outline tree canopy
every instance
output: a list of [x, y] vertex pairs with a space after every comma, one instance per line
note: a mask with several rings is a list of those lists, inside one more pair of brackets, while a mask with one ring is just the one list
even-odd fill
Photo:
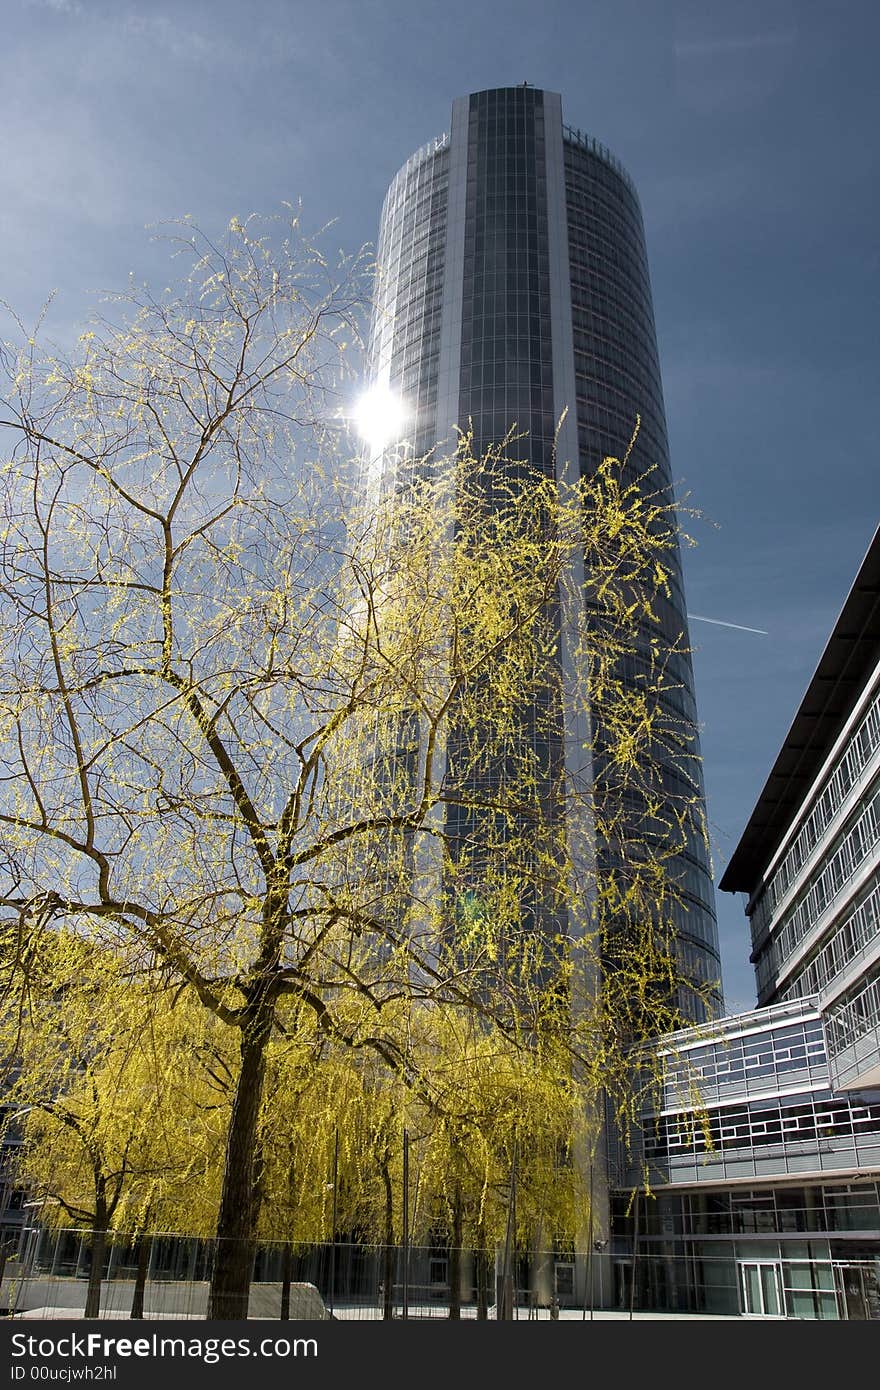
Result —
[[[674, 1025], [676, 971], [666, 907], [677, 892], [665, 866], [693, 825], [693, 804], [659, 797], [654, 770], [658, 748], [686, 748], [688, 736], [656, 697], [667, 678], [659, 635], [639, 690], [621, 671], [663, 588], [677, 525], [666, 501], [624, 481], [619, 461], [605, 459], [590, 478], [543, 477], [520, 465], [514, 433], [477, 458], [465, 432], [453, 457], [410, 462], [393, 485], [366, 488], [339, 429], [341, 354], [356, 332], [359, 266], [334, 277], [293, 223], [282, 237], [234, 219], [222, 246], [185, 227], [176, 242], [190, 274], [158, 299], [136, 287], [84, 334], [72, 356], [43, 350], [28, 334], [5, 354], [10, 378], [0, 421], [10, 446], [0, 476], [0, 712], [2, 901], [9, 916], [5, 1005], [25, 1019], [30, 977], [44, 937], [62, 930], [109, 954], [123, 971], [178, 988], [235, 1038], [210, 1316], [245, 1316], [252, 1241], [260, 1220], [260, 1131], [272, 1050], [291, 1007], [300, 1033], [371, 1057], [424, 1097], [431, 1092], [412, 1038], [413, 1007], [466, 1009], [521, 1049], [554, 1037], [589, 1108], [601, 1089], [626, 1101], [632, 1042]], [[596, 840], [617, 845], [617, 869], [596, 875]], [[614, 942], [628, 972], [625, 985], [602, 967]], [[596, 776], [596, 728], [603, 729], [602, 776]]]

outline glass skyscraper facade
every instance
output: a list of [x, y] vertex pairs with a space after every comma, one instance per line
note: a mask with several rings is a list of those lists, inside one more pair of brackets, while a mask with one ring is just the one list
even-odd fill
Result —
[[[627, 479], [671, 502], [672, 486], [645, 239], [638, 196], [626, 171], [602, 144], [563, 124], [560, 96], [525, 85], [475, 93], [454, 103], [450, 131], [418, 149], [392, 181], [382, 212], [378, 254], [379, 271], [371, 340], [371, 377], [402, 398], [411, 412], [407, 446], [412, 458], [453, 446], [455, 429], [472, 425], [476, 453], [503, 439], [512, 426], [524, 434], [516, 449], [528, 468], [549, 475], [569, 463], [589, 475], [607, 455], [623, 458], [639, 417], [639, 434], [627, 465]], [[710, 870], [702, 825], [704, 814], [692, 673], [679, 559], [674, 556], [669, 597], [658, 600], [663, 637], [678, 648], [667, 666], [662, 715], [686, 733], [683, 752], [659, 758], [658, 781], [670, 805], [692, 803], [690, 831], [670, 870], [677, 886], [675, 937], [683, 973], [708, 992], [716, 1012], [721, 1006], [719, 954]], [[650, 662], [648, 633], [625, 657], [625, 678], [638, 685]], [[685, 989], [679, 1001], [687, 1017], [703, 1018], [703, 1000]], [[619, 850], [599, 843], [597, 872], [612, 868]], [[562, 746], [549, 748], [548, 777], [558, 776]], [[598, 728], [593, 758], [597, 777], [602, 756], [602, 728]]]

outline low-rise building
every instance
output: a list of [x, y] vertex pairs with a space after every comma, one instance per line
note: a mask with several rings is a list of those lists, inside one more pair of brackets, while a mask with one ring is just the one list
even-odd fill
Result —
[[612, 1257], [618, 1303], [783, 1317], [880, 1318], [880, 530], [870, 546], [754, 811], [721, 880], [720, 889], [746, 894], [759, 1008], [661, 1040], [662, 1085], [647, 1088], [640, 1140], [630, 1153], [617, 1152]]

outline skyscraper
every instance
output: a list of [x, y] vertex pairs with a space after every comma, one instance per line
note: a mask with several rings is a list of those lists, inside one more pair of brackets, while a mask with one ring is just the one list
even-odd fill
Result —
[[[586, 475], [607, 455], [623, 457], [639, 416], [641, 427], [628, 467], [630, 478], [671, 501], [671, 478], [645, 241], [639, 202], [632, 181], [611, 153], [593, 139], [563, 124], [560, 96], [525, 85], [480, 92], [454, 102], [450, 131], [414, 153], [391, 183], [381, 215], [379, 273], [371, 343], [371, 375], [377, 386], [400, 395], [412, 411], [407, 443], [415, 457], [453, 438], [455, 429], [473, 425], [476, 452], [501, 439], [513, 425], [526, 433], [518, 448], [531, 466], [547, 474], [569, 461]], [[676, 908], [676, 942], [684, 973], [702, 986], [716, 982], [715, 1005], [720, 1008], [720, 966], [712, 887], [704, 841], [697, 822], [670, 869], [682, 897]], [[669, 801], [696, 798], [695, 823], [703, 813], [691, 664], [685, 650], [670, 660], [667, 713], [688, 730], [685, 758], [668, 758], [659, 771]], [[662, 635], [672, 643], [688, 631], [678, 555], [674, 556], [670, 598], [659, 600]], [[648, 660], [637, 644], [627, 661], [634, 683]], [[702, 1016], [701, 1001], [685, 991], [679, 1003], [696, 1020]], [[612, 848], [598, 844], [598, 871], [610, 862]]]

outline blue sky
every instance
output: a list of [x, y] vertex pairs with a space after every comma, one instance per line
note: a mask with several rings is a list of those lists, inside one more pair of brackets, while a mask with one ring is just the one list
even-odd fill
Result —
[[[719, 875], [748, 818], [878, 521], [880, 494], [875, 412], [878, 392], [880, 89], [876, 75], [880, 12], [875, 0], [622, 0], [313, 0], [143, 0], [7, 0], [4, 9], [4, 144], [0, 206], [0, 295], [27, 315], [56, 287], [51, 329], [63, 337], [83, 315], [88, 291], [122, 287], [128, 274], [161, 281], [166, 263], [144, 228], [187, 213], [215, 233], [235, 214], [275, 211], [284, 200], [301, 198], [310, 227], [336, 218], [331, 241], [348, 251], [375, 237], [385, 186], [412, 149], [447, 128], [452, 98], [485, 87], [529, 82], [562, 93], [565, 119], [606, 143], [628, 167], [640, 190], [647, 231], [674, 475], [706, 519], [691, 526], [700, 545], [684, 557], [690, 611], [768, 631], [768, 638], [695, 621], [692, 632], [714, 859]], [[727, 1004], [747, 1009], [755, 1000], [746, 924], [739, 899], [718, 895]]]

